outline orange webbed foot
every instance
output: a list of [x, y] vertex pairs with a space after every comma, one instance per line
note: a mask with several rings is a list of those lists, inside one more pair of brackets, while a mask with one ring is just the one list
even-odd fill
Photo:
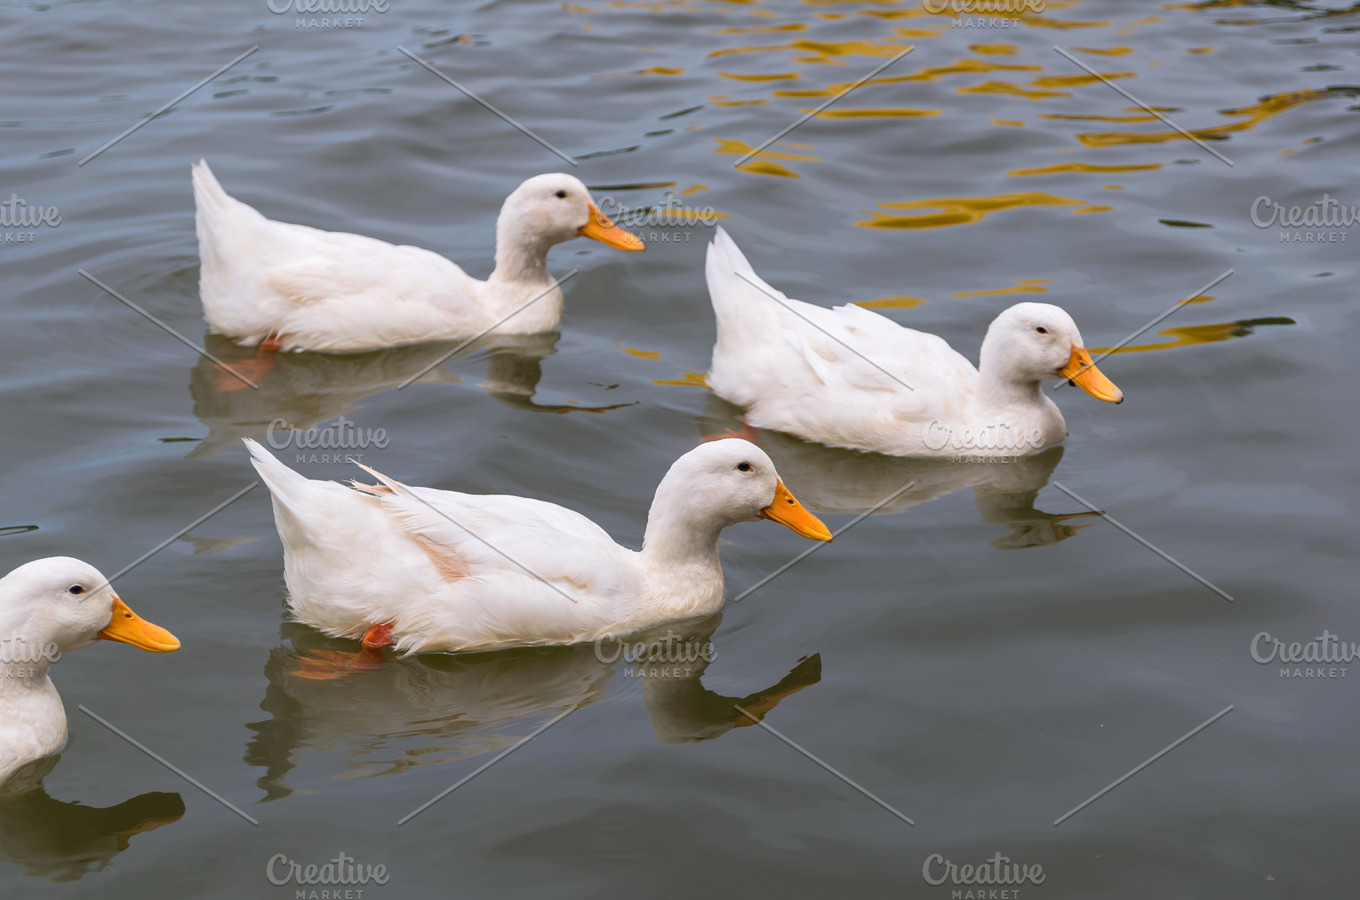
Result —
[[245, 379], [257, 384], [276, 366], [275, 354], [284, 348], [283, 338], [270, 334], [261, 341], [255, 358], [236, 361], [229, 363], [231, 371], [219, 370], [216, 384], [217, 390], [222, 393], [238, 391], [252, 386]]
[[358, 651], [344, 651], [318, 650], [300, 659], [293, 675], [310, 680], [338, 680], [360, 672], [380, 669], [383, 664], [383, 650], [395, 646], [395, 641], [391, 638], [392, 624], [382, 624], [371, 627], [365, 634], [362, 640], [363, 649]]

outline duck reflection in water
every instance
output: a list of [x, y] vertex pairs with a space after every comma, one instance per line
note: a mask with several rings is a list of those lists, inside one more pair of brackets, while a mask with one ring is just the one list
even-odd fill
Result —
[[25, 874], [61, 882], [75, 881], [90, 872], [103, 870], [115, 856], [127, 849], [132, 837], [178, 821], [186, 810], [179, 793], [148, 792], [107, 808], [90, 807], [77, 802], [60, 801], [49, 796], [42, 782], [59, 761], [60, 755], [45, 757], [20, 769], [0, 786], [0, 858], [19, 867]]
[[990, 543], [1003, 551], [1056, 545], [1092, 523], [1068, 524], [1073, 520], [1096, 517], [1102, 513], [1087, 511], [1056, 515], [1036, 509], [1034, 503], [1064, 455], [1061, 444], [1031, 455], [984, 458], [913, 458], [828, 447], [774, 431], [747, 426], [741, 409], [712, 395], [699, 424], [705, 441], [737, 436], [757, 444], [771, 457], [786, 483], [809, 509], [819, 513], [882, 514], [898, 513], [961, 489], [971, 488], [983, 522], [1006, 526], [1008, 533]]
[[467, 344], [444, 341], [350, 354], [276, 352], [267, 349], [243, 348], [218, 335], [205, 334], [206, 350], [223, 365], [206, 356], [200, 357], [191, 372], [190, 388], [195, 414], [209, 430], [209, 435], [195, 446], [189, 457], [203, 457], [239, 447], [241, 438], [264, 439], [271, 423], [283, 419], [290, 429], [305, 430], [357, 409], [364, 398], [412, 383], [461, 384], [461, 377], [444, 369], [452, 362], [484, 354], [489, 375], [480, 385], [491, 396], [516, 409], [548, 413], [603, 412], [635, 404], [627, 403], [599, 406], [538, 404], [533, 399], [542, 376], [541, 360], [555, 353], [559, 332], [519, 336], [489, 336]]
[[712, 740], [737, 727], [756, 724], [736, 709], [738, 705], [761, 719], [787, 697], [821, 681], [820, 655], [802, 658], [775, 684], [744, 697], [722, 695], [703, 687], [702, 676], [716, 655], [710, 639], [722, 619], [719, 615], [669, 623], [632, 635], [591, 644], [509, 649], [494, 652], [397, 656], [389, 650], [355, 649], [355, 642], [329, 638], [306, 626], [290, 622], [282, 629], [286, 643], [272, 651], [264, 669], [269, 683], [262, 706], [273, 718], [247, 726], [256, 733], [246, 748], [245, 762], [267, 770], [258, 782], [267, 800], [285, 798], [296, 790], [286, 781], [298, 769], [301, 751], [311, 750], [340, 756], [338, 777], [369, 777], [500, 752], [518, 743], [547, 717], [592, 706], [640, 681], [643, 701], [659, 744], [678, 744]]

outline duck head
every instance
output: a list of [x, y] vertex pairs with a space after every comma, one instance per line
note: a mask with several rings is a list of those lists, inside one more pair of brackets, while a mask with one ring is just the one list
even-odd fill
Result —
[[[784, 525], [802, 536], [821, 541], [831, 541], [832, 535], [825, 525], [803, 507], [781, 481], [769, 456], [756, 445], [746, 440], [731, 438], [701, 444], [676, 461], [658, 487], [652, 508], [652, 516], [679, 523], [697, 533], [713, 531], [741, 522], [768, 519]], [[649, 536], [652, 531], [652, 517], [649, 517]]]
[[641, 252], [646, 247], [641, 239], [615, 225], [595, 204], [585, 184], [575, 177], [564, 173], [550, 173], [536, 176], [525, 181], [505, 201], [498, 220], [498, 245], [533, 245], [550, 246], [581, 236], [592, 238], [617, 249]]
[[171, 633], [138, 617], [118, 596], [99, 571], [87, 563], [68, 557], [54, 557], [31, 562], [14, 570], [0, 580], [0, 640], [14, 641], [19, 638], [28, 645], [27, 653], [41, 647], [63, 653], [86, 647], [101, 639], [129, 644], [151, 652], [169, 652], [179, 649], [180, 643]]
[[1095, 366], [1074, 321], [1065, 310], [1050, 304], [1026, 302], [1017, 304], [1002, 312], [990, 325], [982, 346], [979, 368], [985, 378], [1020, 384], [1031, 384], [1052, 379], [1067, 379], [1097, 399], [1117, 404], [1123, 401], [1123, 392]]

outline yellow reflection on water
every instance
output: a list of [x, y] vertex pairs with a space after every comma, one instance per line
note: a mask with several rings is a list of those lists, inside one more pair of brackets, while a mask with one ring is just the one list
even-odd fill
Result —
[[[1089, 115], [1073, 114], [1040, 114], [1040, 118], [1075, 121], [1099, 121], [1119, 123], [1130, 123], [1150, 121], [1156, 121], [1156, 116], [1146, 113], [1123, 116]], [[1151, 107], [1159, 111], [1166, 112], [1172, 111], [1164, 108]]]
[[800, 74], [796, 72], [782, 73], [758, 74], [744, 74], [732, 73], [723, 71], [718, 73], [719, 77], [748, 82], [757, 82], [781, 80], [792, 80], [800, 78]]
[[967, 94], [995, 94], [1015, 96], [1035, 101], [1053, 97], [1066, 97], [1071, 96], [1070, 92], [1054, 90], [1037, 90], [1024, 88], [1010, 82], [992, 80], [971, 86], [958, 88], [956, 93]]
[[1135, 72], [1108, 72], [1095, 75], [1085, 73], [1066, 75], [1044, 76], [1033, 79], [1030, 84], [1036, 87], [1044, 88], [1065, 87], [1080, 87], [1103, 81], [1111, 81], [1115, 79], [1137, 77]]
[[950, 65], [925, 67], [914, 72], [901, 75], [876, 77], [869, 80], [834, 83], [822, 89], [815, 89], [773, 92], [776, 97], [819, 97], [840, 95], [852, 89], [879, 85], [912, 82], [932, 82], [942, 76], [960, 74], [975, 74], [1002, 71], [1042, 71], [1042, 65], [1011, 65], [970, 58], [964, 58]]
[[957, 298], [967, 298], [983, 296], [1031, 293], [1047, 293], [1049, 288], [1042, 286], [1051, 283], [1053, 279], [1017, 279], [1016, 284], [1011, 287], [999, 289], [969, 292], [959, 292], [952, 295]]
[[[820, 161], [819, 157], [781, 152], [766, 148], [747, 161], [736, 167], [743, 171], [773, 176], [797, 178], [802, 176], [779, 163], [772, 160], [779, 159], [806, 161]], [[755, 148], [745, 142], [731, 139], [715, 138], [717, 145], [714, 153], [744, 156], [752, 152]]]
[[1155, 170], [1162, 168], [1162, 163], [1119, 165], [1103, 165], [1072, 162], [1039, 167], [1010, 170], [1006, 175], [1013, 177], [1037, 176], [1068, 173], [1107, 173]]
[[890, 57], [911, 45], [893, 41], [877, 42], [864, 40], [835, 42], [804, 40], [796, 40], [787, 44], [728, 48], [711, 51], [707, 56], [714, 58], [746, 53], [791, 50], [806, 52], [813, 55], [792, 57], [794, 61], [836, 65], [845, 65], [838, 57], [851, 56]]
[[1132, 47], [1116, 46], [1102, 49], [1094, 48], [1084, 48], [1076, 47], [1070, 48], [1074, 52], [1096, 55], [1113, 56], [1122, 56], [1134, 52]]
[[709, 33], [718, 34], [748, 34], [794, 32], [806, 30], [809, 26], [805, 23], [788, 23], [781, 25], [734, 27], [725, 28], [709, 29]]
[[654, 360], [661, 359], [663, 354], [659, 352], [642, 350], [637, 348], [620, 345], [615, 346], [620, 347], [627, 354], [632, 357], [649, 360]]
[[911, 201], [879, 204], [881, 210], [938, 210], [910, 215], [869, 210], [864, 211], [875, 218], [856, 222], [856, 225], [875, 228], [934, 228], [973, 224], [996, 212], [1023, 207], [1048, 206], [1075, 206], [1073, 213], [1103, 211], [1109, 207], [1093, 207], [1084, 201], [1043, 192], [1033, 191], [983, 197], [936, 198]]
[[927, 302], [922, 298], [906, 296], [892, 296], [894, 297], [879, 298], [874, 300], [854, 302], [854, 305], [866, 308], [916, 308]]
[[1292, 325], [1297, 323], [1288, 317], [1265, 317], [1260, 318], [1205, 325], [1174, 327], [1161, 330], [1155, 333], [1172, 338], [1162, 343], [1123, 346], [1119, 348], [1092, 348], [1088, 351], [1093, 354], [1114, 354], [1163, 350], [1212, 343], [1252, 335], [1254, 327], [1270, 325]]
[[[940, 114], [941, 110], [908, 108], [898, 108], [827, 109], [816, 112], [816, 117], [833, 119], [842, 118], [915, 117], [935, 116]], [[813, 109], [799, 109], [803, 113], [812, 113]]]
[[706, 373], [695, 371], [690, 371], [685, 373], [680, 377], [676, 379], [654, 380], [653, 383], [658, 385], [675, 386], [689, 386], [694, 387], [707, 388]]
[[1159, 143], [1189, 139], [1188, 134], [1200, 139], [1211, 139], [1231, 133], [1249, 130], [1262, 122], [1298, 105], [1333, 96], [1342, 96], [1339, 89], [1328, 88], [1320, 90], [1305, 90], [1269, 95], [1256, 104], [1235, 109], [1222, 110], [1223, 115], [1244, 117], [1242, 121], [1198, 129], [1187, 129], [1186, 135], [1175, 131], [1144, 133], [1114, 132], [1077, 134], [1076, 138], [1088, 147], [1097, 147], [1148, 143]]

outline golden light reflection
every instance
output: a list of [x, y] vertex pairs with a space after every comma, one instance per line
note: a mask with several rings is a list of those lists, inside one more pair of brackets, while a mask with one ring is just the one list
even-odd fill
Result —
[[923, 298], [904, 296], [895, 296], [866, 301], [859, 301], [853, 304], [860, 307], [873, 309], [882, 308], [916, 308], [926, 303]]
[[[1119, 123], [1131, 123], [1151, 121], [1157, 121], [1156, 116], [1146, 113], [1137, 115], [1117, 116], [1068, 114], [1040, 114], [1040, 118], [1074, 121], [1097, 121]], [[1161, 109], [1159, 111], [1168, 112], [1172, 110]]]
[[[832, 119], [845, 118], [874, 118], [897, 117], [925, 117], [939, 115], [941, 110], [906, 108], [898, 108], [829, 109], [818, 111], [815, 117]], [[803, 113], [812, 113], [812, 109], [799, 109]]]
[[632, 357], [649, 360], [657, 360], [662, 358], [663, 354], [659, 352], [642, 350], [641, 349], [620, 345], [615, 346], [623, 349], [625, 353]]
[[768, 103], [769, 99], [734, 100], [730, 100], [724, 95], [707, 97], [707, 102], [711, 105], [717, 107], [736, 107], [762, 105]]
[[653, 384], [668, 386], [680, 386], [706, 388], [708, 387], [706, 379], [707, 373], [695, 371], [690, 371], [685, 373], [680, 377], [676, 379], [654, 380]]
[[[1309, 102], [1334, 96], [1346, 96], [1339, 87], [1319, 90], [1308, 90], [1288, 92], [1267, 96], [1257, 103], [1249, 106], [1221, 111], [1224, 116], [1244, 116], [1243, 121], [1197, 129], [1187, 129], [1187, 133], [1202, 140], [1207, 139], [1211, 140], [1226, 134], [1245, 131], [1289, 109]], [[1144, 133], [1114, 132], [1077, 134], [1076, 138], [1088, 147], [1097, 147], [1178, 141], [1188, 139], [1186, 134], [1174, 131]]]
[[1053, 282], [1052, 279], [1018, 279], [1013, 287], [999, 289], [956, 293], [952, 296], [959, 298], [967, 298], [983, 296], [1031, 293], [1046, 293], [1049, 289], [1043, 285]]
[[1127, 165], [1103, 165], [1073, 162], [1057, 164], [1047, 166], [1012, 170], [1006, 173], [1010, 177], [1038, 176], [1069, 173], [1105, 173], [1128, 172], [1155, 170], [1162, 168], [1162, 163]]
[[1070, 48], [1074, 52], [1094, 55], [1111, 56], [1122, 56], [1134, 52], [1134, 49], [1130, 47], [1117, 46], [1103, 49], [1093, 48], [1084, 48], [1076, 47]]
[[957, 93], [966, 94], [994, 94], [1014, 96], [1036, 101], [1052, 97], [1067, 97], [1072, 96], [1069, 92], [1052, 90], [1034, 90], [1021, 87], [1010, 82], [998, 81], [988, 81], [977, 85], [955, 89]]
[[[743, 156], [752, 152], [755, 148], [745, 142], [738, 140], [719, 138], [714, 138], [717, 144], [716, 153]], [[757, 158], [770, 159], [780, 159], [819, 162], [820, 158], [813, 156], [780, 152], [772, 149], [767, 148], [760, 151]]]
[[912, 45], [893, 41], [888, 42], [856, 41], [833, 42], [804, 40], [796, 40], [787, 44], [728, 48], [711, 51], [707, 56], [714, 58], [754, 52], [765, 52], [785, 50], [794, 50], [814, 54], [810, 56], [793, 56], [794, 61], [822, 64], [845, 65], [839, 57], [850, 56], [891, 57]]
[[719, 77], [735, 80], [749, 82], [758, 82], [782, 80], [793, 80], [799, 78], [800, 74], [796, 72], [782, 73], [758, 74], [742, 74], [726, 72], [719, 72]]
[[970, 51], [983, 55], [1005, 55], [1009, 56], [1016, 55], [1021, 48], [1017, 45], [1004, 43], [996, 43], [994, 44], [974, 44], [969, 46]]
[[943, 76], [959, 74], [977, 74], [1004, 71], [1042, 72], [1042, 65], [1011, 65], [970, 58], [964, 58], [951, 65], [926, 67], [909, 74], [878, 77], [859, 82], [848, 82], [834, 83], [822, 89], [814, 89], [773, 92], [776, 97], [812, 97], [837, 96], [853, 88], [861, 88], [879, 85], [913, 82], [932, 82]]
[[754, 34], [805, 31], [809, 26], [805, 23], [788, 23], [781, 25], [734, 27], [713, 29], [709, 29], [709, 33], [716, 34]]
[[1098, 76], [1085, 73], [1068, 75], [1044, 76], [1034, 79], [1029, 83], [1035, 87], [1046, 88], [1079, 87], [1103, 81], [1110, 81], [1118, 79], [1136, 77], [1136, 72], [1109, 72], [1102, 73]]
[[1155, 333], [1172, 339], [1161, 343], [1123, 346], [1117, 349], [1109, 348], [1090, 348], [1089, 352], [1093, 354], [1115, 354], [1164, 350], [1212, 343], [1252, 335], [1256, 327], [1272, 325], [1295, 325], [1295, 320], [1285, 317], [1266, 317], [1215, 324], [1166, 328]]
[[1024, 207], [1053, 206], [1075, 206], [1073, 213], [1109, 209], [1089, 206], [1086, 201], [1035, 191], [983, 197], [937, 198], [912, 201], [880, 204], [880, 209], [895, 210], [938, 210], [910, 215], [869, 210], [864, 211], [875, 218], [854, 223], [866, 227], [891, 229], [896, 228], [934, 228], [973, 224], [979, 222], [992, 213]]

